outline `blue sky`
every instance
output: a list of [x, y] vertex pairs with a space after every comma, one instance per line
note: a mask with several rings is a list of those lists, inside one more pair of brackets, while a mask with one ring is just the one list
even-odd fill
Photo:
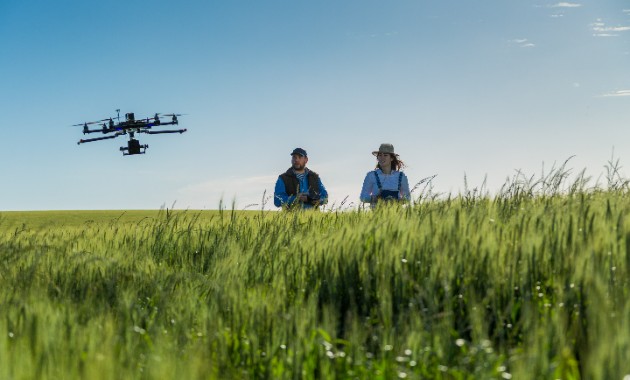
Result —
[[[364, 175], [375, 166], [371, 152], [383, 142], [391, 142], [406, 163], [411, 184], [434, 174], [435, 191], [457, 193], [464, 188], [464, 174], [470, 187], [480, 185], [486, 176], [488, 189], [497, 190], [518, 169], [532, 175], [574, 156], [569, 166], [598, 178], [613, 150], [623, 165], [630, 165], [630, 0], [538, 1], [370, 0], [276, 1], [62, 1], [1, 0], [0, 7], [0, 89], [2, 185], [0, 189], [0, 210], [115, 209], [156, 209], [162, 206], [197, 209], [216, 209], [221, 199], [240, 208], [261, 203], [264, 192], [271, 193], [278, 174], [290, 167], [290, 151], [299, 145], [310, 153], [309, 168], [319, 172], [334, 201], [357, 201]], [[150, 145], [146, 155], [123, 157], [117, 148], [126, 144], [126, 137], [78, 145], [82, 129], [70, 125], [117, 115], [115, 109], [141, 116], [174, 112], [184, 113], [179, 125], [189, 131], [181, 135], [139, 135], [140, 142]]]

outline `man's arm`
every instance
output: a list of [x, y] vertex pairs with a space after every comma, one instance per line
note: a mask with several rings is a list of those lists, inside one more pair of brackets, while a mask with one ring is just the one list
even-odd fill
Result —
[[287, 194], [284, 182], [279, 176], [275, 185], [274, 196], [274, 205], [277, 207], [281, 207], [284, 205], [288, 205], [292, 204], [295, 200], [295, 196], [290, 196]]
[[327, 204], [328, 200], [328, 194], [326, 189], [321, 180], [321, 178], [318, 178], [318, 189], [320, 197], [318, 204], [318, 205], [322, 205]]

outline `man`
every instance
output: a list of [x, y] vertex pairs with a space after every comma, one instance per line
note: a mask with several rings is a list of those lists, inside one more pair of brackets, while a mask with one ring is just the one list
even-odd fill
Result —
[[303, 209], [317, 209], [319, 206], [327, 203], [328, 194], [318, 174], [310, 170], [306, 166], [308, 159], [307, 152], [301, 148], [295, 148], [291, 154], [291, 158], [292, 167], [279, 176], [275, 186], [274, 195], [274, 205], [286, 209], [300, 208]]

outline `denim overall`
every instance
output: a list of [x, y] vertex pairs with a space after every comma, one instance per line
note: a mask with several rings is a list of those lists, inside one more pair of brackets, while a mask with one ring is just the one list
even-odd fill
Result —
[[400, 193], [402, 177], [402, 173], [399, 172], [398, 185], [398, 191], [390, 190], [382, 190], [382, 185], [378, 176], [377, 171], [374, 171], [374, 174], [379, 191], [378, 199], [381, 199], [386, 201], [390, 201], [395, 200], [395, 201], [400, 200]]

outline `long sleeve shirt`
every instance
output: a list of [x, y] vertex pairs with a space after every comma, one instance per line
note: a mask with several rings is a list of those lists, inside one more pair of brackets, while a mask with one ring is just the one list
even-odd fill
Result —
[[[384, 174], [379, 168], [374, 171], [371, 171], [366, 174], [363, 184], [360, 196], [360, 200], [363, 202], [372, 202], [379, 194], [381, 190], [399, 191], [400, 199], [410, 200], [410, 191], [407, 177], [403, 172], [397, 171], [393, 171], [389, 174]], [[374, 173], [378, 176], [382, 187], [380, 190]], [[399, 176], [403, 176], [400, 179], [400, 191], [399, 188]]]
[[[279, 176], [276, 182], [274, 192], [274, 204], [276, 207], [280, 207], [294, 204], [294, 202], [298, 201], [298, 194], [292, 195], [287, 194], [285, 184], [281, 177]], [[320, 198], [319, 205], [327, 204], [328, 193], [321, 180], [321, 178], [318, 178], [317, 185]], [[305, 175], [301, 178], [298, 177], [299, 187], [301, 193], [308, 193], [309, 186], [308, 185], [308, 177], [309, 171], [307, 168]], [[301, 206], [305, 209], [309, 209], [315, 207], [309, 203], [302, 203]]]

